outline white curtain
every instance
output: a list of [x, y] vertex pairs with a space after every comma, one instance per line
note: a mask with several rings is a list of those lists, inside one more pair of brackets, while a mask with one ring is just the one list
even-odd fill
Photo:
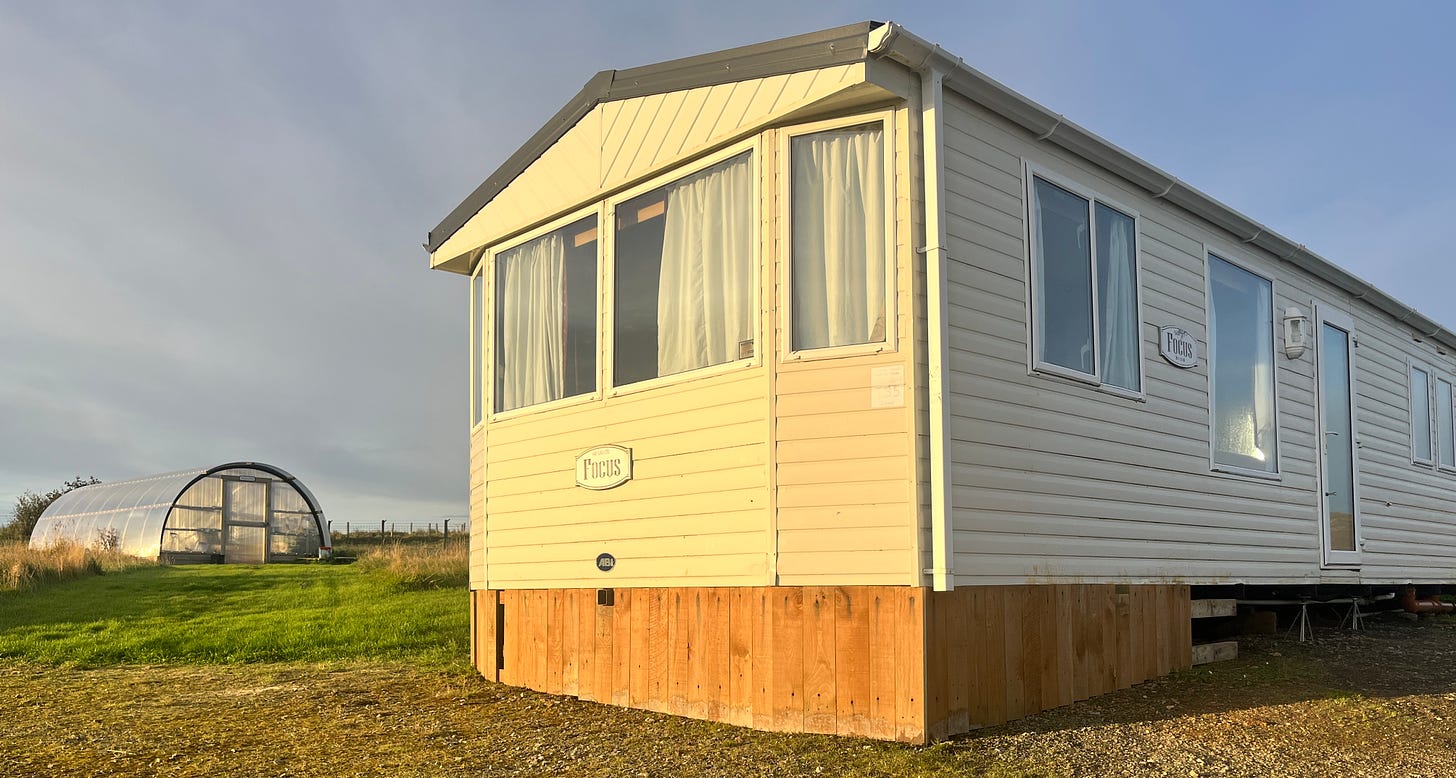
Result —
[[1104, 268], [1105, 286], [1101, 291], [1102, 347], [1103, 382], [1134, 391], [1140, 390], [1138, 363], [1139, 358], [1137, 297], [1134, 250], [1133, 221], [1123, 215], [1104, 211], [1106, 218], [1099, 221], [1099, 230], [1106, 230], [1106, 255], [1098, 257]]
[[752, 165], [747, 154], [671, 185], [668, 189], [658, 299], [658, 375], [669, 375], [737, 359], [739, 342], [752, 339], [753, 245], [754, 238]]
[[885, 339], [885, 293], [884, 142], [881, 128], [825, 132], [796, 138], [792, 141], [792, 239], [793, 347], [799, 350], [879, 341]]
[[1261, 279], [1258, 285], [1260, 292], [1257, 298], [1257, 325], [1254, 329], [1255, 337], [1251, 353], [1255, 356], [1253, 398], [1253, 425], [1255, 456], [1271, 472], [1276, 469], [1275, 452], [1276, 432], [1274, 428], [1275, 381], [1273, 355], [1273, 344], [1272, 287]]
[[496, 318], [501, 328], [497, 366], [498, 409], [504, 411], [557, 399], [563, 396], [563, 317], [565, 240], [558, 231], [498, 255], [496, 259], [498, 285]]

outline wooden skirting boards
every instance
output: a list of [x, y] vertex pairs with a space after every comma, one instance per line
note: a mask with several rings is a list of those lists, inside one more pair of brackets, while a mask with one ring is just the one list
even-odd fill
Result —
[[961, 588], [951, 592], [888, 586], [615, 589], [608, 605], [599, 605], [598, 589], [472, 591], [472, 662], [487, 678], [544, 692], [775, 731], [809, 732], [926, 742], [1100, 694], [1191, 665], [1187, 586], [1038, 585]]

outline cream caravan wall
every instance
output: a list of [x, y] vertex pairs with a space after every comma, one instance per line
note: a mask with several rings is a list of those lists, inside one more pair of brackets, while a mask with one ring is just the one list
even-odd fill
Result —
[[433, 253], [435, 266], [595, 199], [601, 192], [615, 189], [703, 150], [739, 136], [764, 122], [824, 99], [864, 81], [864, 63], [853, 64], [602, 103], [594, 108]]
[[[907, 110], [892, 107], [906, 79], [856, 84], [865, 67], [858, 65], [601, 104], [461, 231], [474, 237], [455, 235], [435, 256], [477, 251], [488, 227], [491, 243], [620, 189], [624, 182], [669, 174], [711, 143], [752, 134], [759, 175], [759, 355], [753, 360], [533, 411], [525, 409], [487, 420], [472, 433], [472, 588], [510, 589], [556, 587], [920, 583], [916, 413], [924, 413], [915, 357], [925, 326], [915, 320], [917, 288], [923, 296], [923, 270], [917, 270], [919, 179], [907, 171], [917, 159]], [[881, 353], [793, 359], [784, 329], [786, 181], [783, 129], [800, 121], [854, 115], [889, 116], [895, 173], [893, 195], [895, 340]], [[634, 478], [611, 491], [591, 491], [575, 486], [572, 462], [580, 452], [609, 442], [633, 449]], [[601, 185], [563, 175], [569, 185], [554, 201], [548, 192], [519, 197], [513, 188], [541, 187], [574, 153], [579, 167], [601, 162]], [[874, 384], [889, 372], [904, 381], [903, 402], [876, 407]], [[609, 295], [601, 288], [599, 365], [609, 360]], [[602, 574], [592, 562], [603, 551], [617, 558], [616, 569]], [[479, 379], [491, 387], [489, 358]], [[492, 274], [485, 273], [485, 295], [492, 296]], [[494, 341], [488, 322], [481, 342]]]
[[[1410, 356], [1450, 372], [1454, 363], [1364, 303], [1075, 157], [948, 91], [946, 98], [946, 206], [950, 236], [951, 442], [956, 580], [959, 585], [1074, 580], [1295, 583], [1451, 579], [1456, 555], [1456, 527], [1448, 501], [1456, 476], [1411, 465], [1406, 360]], [[1275, 311], [1321, 303], [1355, 316], [1359, 461], [1365, 547], [1361, 571], [1321, 570], [1313, 353], [1291, 361], [1276, 347], [1280, 481], [1210, 473], [1204, 247], [1274, 279]], [[1146, 402], [1123, 399], [1079, 383], [1028, 374], [1026, 186], [1024, 160], [1139, 211]], [[1199, 340], [1200, 362], [1194, 369], [1178, 369], [1158, 357], [1158, 327], [1182, 326]]]

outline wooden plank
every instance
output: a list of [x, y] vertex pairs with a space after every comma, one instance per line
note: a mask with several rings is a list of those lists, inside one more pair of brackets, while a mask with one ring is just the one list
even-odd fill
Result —
[[692, 627], [688, 616], [690, 594], [687, 588], [674, 588], [665, 590], [665, 610], [667, 619], [668, 665], [665, 711], [674, 715], [686, 715], [690, 642], [688, 633]]
[[1070, 691], [1063, 692], [1060, 671], [1057, 662], [1060, 648], [1057, 615], [1057, 585], [1046, 584], [1034, 587], [1040, 637], [1040, 659], [1041, 703], [1042, 710], [1053, 708], [1070, 703]]
[[1127, 688], [1135, 683], [1133, 669], [1133, 651], [1132, 626], [1129, 587], [1125, 585], [1115, 586], [1117, 642], [1118, 656], [1116, 679], [1118, 688]]
[[925, 596], [928, 590], [923, 587], [894, 589], [895, 629], [897, 635], [895, 663], [895, 688], [896, 740], [924, 744], [927, 734], [924, 695], [926, 684], [926, 611]]
[[869, 628], [869, 667], [870, 697], [868, 717], [868, 736], [880, 739], [893, 739], [897, 736], [896, 717], [896, 654], [898, 642], [895, 595], [879, 587], [867, 587], [871, 599], [868, 616]]
[[1002, 588], [1004, 635], [1006, 715], [1010, 719], [1019, 718], [1029, 713], [1026, 696], [1026, 681], [1023, 662], [1024, 650], [1022, 623], [1025, 607], [1025, 586], [1007, 586]]
[[550, 613], [549, 590], [536, 589], [529, 592], [528, 596], [532, 629], [529, 657], [534, 659], [531, 674], [532, 678], [530, 688], [545, 692], [548, 683], [549, 667]]
[[613, 704], [624, 706], [633, 704], [630, 697], [630, 686], [635, 660], [632, 643], [633, 628], [637, 619], [636, 611], [643, 590], [620, 589], [616, 591], [612, 619], [612, 666], [610, 699]]
[[737, 726], [753, 726], [753, 714], [752, 607], [754, 589], [743, 587], [727, 588], [728, 607], [728, 661], [729, 683], [726, 721]]
[[1050, 706], [1043, 703], [1042, 661], [1041, 656], [1043, 651], [1039, 608], [1040, 600], [1038, 593], [1039, 586], [1031, 585], [1020, 587], [1021, 595], [1021, 673], [1023, 681], [1023, 708], [1027, 714], [1043, 710]]
[[805, 622], [804, 607], [805, 591], [800, 587], [777, 587], [772, 589], [774, 601], [772, 614], [773, 632], [773, 694], [774, 730], [796, 732], [804, 731], [804, 666], [805, 644], [803, 634]]
[[832, 587], [804, 587], [804, 642], [805, 648], [804, 667], [805, 731], [824, 734], [834, 734], [836, 730], [837, 707], [835, 658], [835, 596]]
[[752, 669], [752, 726], [763, 731], [775, 729], [775, 700], [774, 696], [776, 643], [773, 615], [776, 596], [773, 588], [762, 587], [749, 590], [750, 630]]
[[708, 718], [708, 672], [710, 664], [707, 654], [708, 633], [710, 629], [708, 611], [709, 589], [693, 587], [683, 589], [682, 608], [679, 614], [681, 633], [686, 642], [686, 668], [683, 678], [683, 715], [693, 718], [703, 719]]
[[1006, 692], [1007, 676], [1006, 626], [1005, 621], [1007, 586], [984, 587], [985, 605], [982, 621], [984, 628], [980, 648], [986, 655], [984, 682], [987, 720], [981, 723], [991, 725], [1003, 724], [1008, 720], [1007, 696]]
[[1117, 689], [1118, 646], [1116, 624], [1116, 601], [1115, 586], [1111, 584], [1098, 585], [1098, 616], [1101, 635], [1101, 650], [1098, 662], [1100, 694], [1108, 693]]
[[1224, 641], [1220, 642], [1193, 645], [1191, 652], [1192, 665], [1196, 666], [1216, 662], [1231, 660], [1237, 658], [1238, 641]]
[[942, 626], [943, 630], [938, 637], [939, 649], [946, 663], [944, 692], [947, 734], [951, 736], [969, 731], [970, 727], [971, 660], [973, 656], [968, 649], [972, 619], [970, 610], [973, 589], [962, 588], [951, 591], [941, 602], [945, 616]]
[[520, 631], [518, 591], [502, 591], [500, 596], [504, 605], [503, 622], [502, 628], [503, 634], [502, 656], [503, 666], [499, 674], [500, 683], [521, 686], [515, 666], [517, 656], [516, 641]]
[[834, 660], [836, 713], [835, 732], [840, 735], [871, 737], [870, 714], [872, 701], [871, 682], [871, 615], [873, 608], [872, 587], [847, 586], [831, 589], [833, 598]]
[[614, 692], [614, 680], [619, 660], [622, 666], [629, 666], [629, 657], [624, 656], [619, 659], [615, 656], [614, 645], [614, 623], [619, 611], [625, 619], [630, 619], [630, 612], [626, 610], [618, 611], [619, 606], [625, 608], [630, 601], [630, 590], [619, 590], [614, 593], [614, 605], [610, 607], [604, 606], [596, 606], [593, 614], [595, 639], [595, 668], [592, 699], [602, 703], [617, 704]]
[[626, 661], [630, 667], [627, 688], [627, 697], [632, 706], [648, 708], [651, 699], [650, 686], [656, 647], [652, 642], [656, 636], [651, 632], [650, 621], [652, 613], [652, 603], [660, 590], [652, 589], [634, 589], [629, 606], [630, 610], [622, 613], [628, 620], [630, 627], [628, 645], [629, 657], [619, 657], [618, 661]]
[[926, 608], [925, 660], [926, 674], [926, 687], [925, 691], [927, 736], [932, 740], [943, 740], [949, 736], [949, 666], [947, 633], [949, 628], [949, 604], [955, 592], [927, 592], [925, 596]]
[[552, 694], [562, 694], [563, 657], [564, 619], [564, 602], [567, 591], [559, 589], [549, 589], [544, 592], [546, 609], [544, 615], [546, 626], [546, 672], [543, 691]]
[[702, 659], [706, 665], [703, 696], [707, 705], [706, 718], [711, 721], [726, 721], [728, 716], [730, 688], [731, 690], [729, 643], [731, 604], [727, 588], [713, 587], [705, 590], [706, 610], [704, 620]]
[[646, 589], [648, 610], [646, 623], [648, 639], [648, 658], [646, 662], [647, 683], [642, 706], [650, 710], [663, 711], [668, 710], [668, 681], [671, 652], [670, 635], [668, 630], [670, 606], [669, 589]]
[[1159, 676], [1158, 667], [1159, 663], [1158, 652], [1158, 616], [1159, 604], [1158, 600], [1159, 590], [1156, 585], [1141, 585], [1143, 618], [1141, 623], [1144, 648], [1144, 664], [1142, 672], [1144, 679], [1151, 679]]
[[1190, 619], [1196, 619], [1230, 617], [1237, 614], [1237, 599], [1199, 599], [1191, 601]]
[[469, 659], [471, 666], [479, 672], [484, 673], [483, 667], [481, 631], [481, 627], [478, 623], [477, 612], [481, 598], [476, 590], [467, 590], [469, 623]]
[[1156, 634], [1157, 675], [1161, 676], [1171, 672], [1173, 665], [1173, 639], [1170, 633], [1173, 628], [1175, 601], [1175, 586], [1157, 586], [1156, 609]]
[[1090, 695], [1088, 665], [1088, 639], [1086, 627], [1087, 619], [1087, 586], [1082, 584], [1070, 585], [1069, 602], [1070, 608], [1068, 625], [1072, 632], [1073, 700], [1078, 701], [1087, 699]]
[[561, 644], [562, 662], [560, 693], [565, 695], [576, 696], [579, 690], [578, 669], [580, 646], [580, 615], [582, 595], [589, 593], [594, 596], [596, 590], [570, 589], [563, 592], [560, 627], [562, 632]]
[[577, 663], [577, 697], [586, 700], [597, 700], [596, 691], [596, 666], [597, 644], [596, 637], [597, 603], [597, 589], [583, 590], [577, 605], [576, 613], [578, 640]]
[[1069, 705], [1076, 701], [1076, 639], [1077, 625], [1075, 611], [1075, 584], [1057, 584], [1055, 593], [1057, 618], [1057, 701], [1062, 705]]
[[967, 701], [968, 725], [981, 726], [990, 718], [988, 696], [993, 693], [1000, 695], [1000, 683], [988, 683], [989, 659], [984, 643], [985, 637], [984, 621], [986, 617], [988, 587], [974, 586], [965, 589], [962, 595], [965, 599], [966, 618], [964, 640], [967, 670]]
[[1187, 585], [1177, 586], [1179, 601], [1182, 611], [1181, 615], [1175, 620], [1177, 624], [1189, 624], [1188, 628], [1182, 629], [1178, 635], [1177, 648], [1177, 660], [1175, 664], [1175, 669], [1185, 669], [1192, 666], [1191, 657], [1191, 610], [1192, 602], [1190, 598], [1190, 590]]

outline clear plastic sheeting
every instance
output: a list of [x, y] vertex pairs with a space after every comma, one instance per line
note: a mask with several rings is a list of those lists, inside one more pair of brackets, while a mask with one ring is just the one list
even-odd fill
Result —
[[207, 470], [189, 470], [127, 481], [83, 487], [63, 495], [45, 511], [32, 535], [31, 546], [40, 547], [66, 542], [96, 548], [110, 548], [144, 558], [157, 558], [167, 562], [233, 562], [253, 564], [315, 557], [330, 544], [325, 518], [308, 490], [288, 473], [273, 467], [254, 462], [225, 465]]

